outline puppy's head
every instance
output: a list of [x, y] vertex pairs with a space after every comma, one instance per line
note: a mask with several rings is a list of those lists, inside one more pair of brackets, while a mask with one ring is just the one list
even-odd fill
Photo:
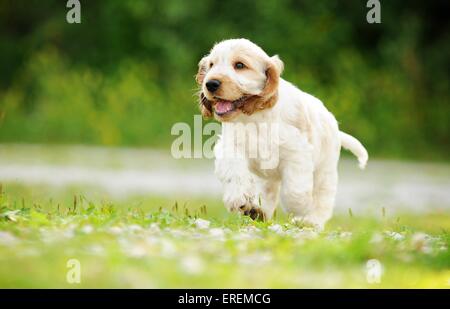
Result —
[[246, 39], [233, 39], [220, 42], [213, 47], [209, 54], [200, 60], [196, 80], [200, 87], [200, 108], [204, 117], [214, 117], [220, 121], [230, 121], [240, 114], [250, 115], [260, 110], [273, 107], [277, 99], [278, 87], [280, 75], [283, 69], [283, 62], [276, 56], [270, 57], [258, 46]]

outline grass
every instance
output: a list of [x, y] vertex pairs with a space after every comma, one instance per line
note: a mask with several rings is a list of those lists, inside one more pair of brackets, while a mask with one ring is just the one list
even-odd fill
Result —
[[[176, 288], [180, 287], [205, 288], [233, 287], [240, 288], [296, 288], [313, 287], [426, 288], [430, 287], [448, 288], [450, 283], [450, 267], [449, 240], [450, 216], [446, 214], [406, 215], [388, 217], [381, 210], [379, 217], [362, 217], [351, 214], [334, 217], [322, 233], [292, 225], [288, 217], [279, 215], [272, 222], [255, 222], [248, 218], [227, 214], [218, 201], [187, 201], [162, 198], [144, 198], [114, 203], [99, 200], [91, 201], [78, 195], [52, 200], [33, 198], [13, 187], [0, 195], [0, 288], [51, 288], [104, 288]], [[368, 284], [366, 277], [366, 262], [376, 258], [382, 265], [383, 273], [379, 284]], [[70, 268], [66, 265], [71, 258], [78, 260], [81, 267], [81, 283], [69, 284], [65, 278]]]

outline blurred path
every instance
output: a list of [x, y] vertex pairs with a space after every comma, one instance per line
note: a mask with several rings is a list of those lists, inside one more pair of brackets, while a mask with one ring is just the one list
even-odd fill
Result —
[[[70, 186], [80, 186], [105, 191], [113, 198], [123, 198], [133, 195], [151, 194], [176, 196], [210, 196], [220, 198], [221, 188], [213, 173], [213, 160], [190, 159], [174, 160], [169, 153], [145, 149], [128, 149], [73, 146], [4, 145], [0, 145], [0, 182], [30, 185], [45, 185], [62, 188]], [[365, 171], [358, 170], [356, 159], [347, 158], [340, 161], [340, 181], [337, 202], [337, 211], [347, 211], [350, 207], [354, 213], [376, 210], [380, 210], [384, 206], [387, 212], [404, 211], [425, 212], [431, 210], [442, 210], [450, 213], [450, 164], [417, 163], [393, 161], [370, 160], [368, 167]]]

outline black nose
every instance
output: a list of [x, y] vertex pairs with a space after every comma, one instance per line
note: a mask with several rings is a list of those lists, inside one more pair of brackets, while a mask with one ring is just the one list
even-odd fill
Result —
[[214, 92], [220, 87], [221, 83], [219, 80], [213, 79], [206, 82], [206, 87], [208, 90], [209, 91], [213, 93]]

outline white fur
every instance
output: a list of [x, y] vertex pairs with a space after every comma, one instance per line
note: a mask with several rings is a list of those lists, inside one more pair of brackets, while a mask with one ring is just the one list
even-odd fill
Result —
[[[240, 114], [233, 119], [222, 123], [222, 135], [215, 148], [216, 159], [215, 164], [215, 173], [222, 182], [224, 189], [223, 202], [230, 211], [242, 211], [261, 206], [267, 218], [272, 217], [280, 196], [283, 209], [293, 215], [295, 220], [321, 229], [332, 215], [338, 183], [338, 175], [337, 168], [341, 146], [345, 147], [358, 157], [361, 169], [365, 167], [368, 157], [367, 152], [359, 141], [346, 133], [340, 132], [335, 118], [317, 98], [300, 90], [292, 84], [280, 78], [278, 89], [278, 100], [272, 108], [258, 111], [250, 115]], [[277, 150], [277, 163], [269, 168], [262, 168], [262, 159], [249, 156], [245, 143], [237, 144], [232, 140], [236, 123], [277, 125], [277, 138], [263, 138], [262, 143], [271, 143], [268, 148]], [[225, 58], [231, 47], [237, 45], [236, 40], [229, 40], [216, 45], [210, 54], [217, 58]], [[239, 40], [247, 50], [254, 50], [255, 56], [270, 61], [270, 57], [248, 40]], [[228, 70], [225, 65], [221, 64], [213, 70]], [[249, 139], [255, 138], [262, 139], [258, 134], [250, 134]], [[237, 150], [238, 156], [230, 153]]]

